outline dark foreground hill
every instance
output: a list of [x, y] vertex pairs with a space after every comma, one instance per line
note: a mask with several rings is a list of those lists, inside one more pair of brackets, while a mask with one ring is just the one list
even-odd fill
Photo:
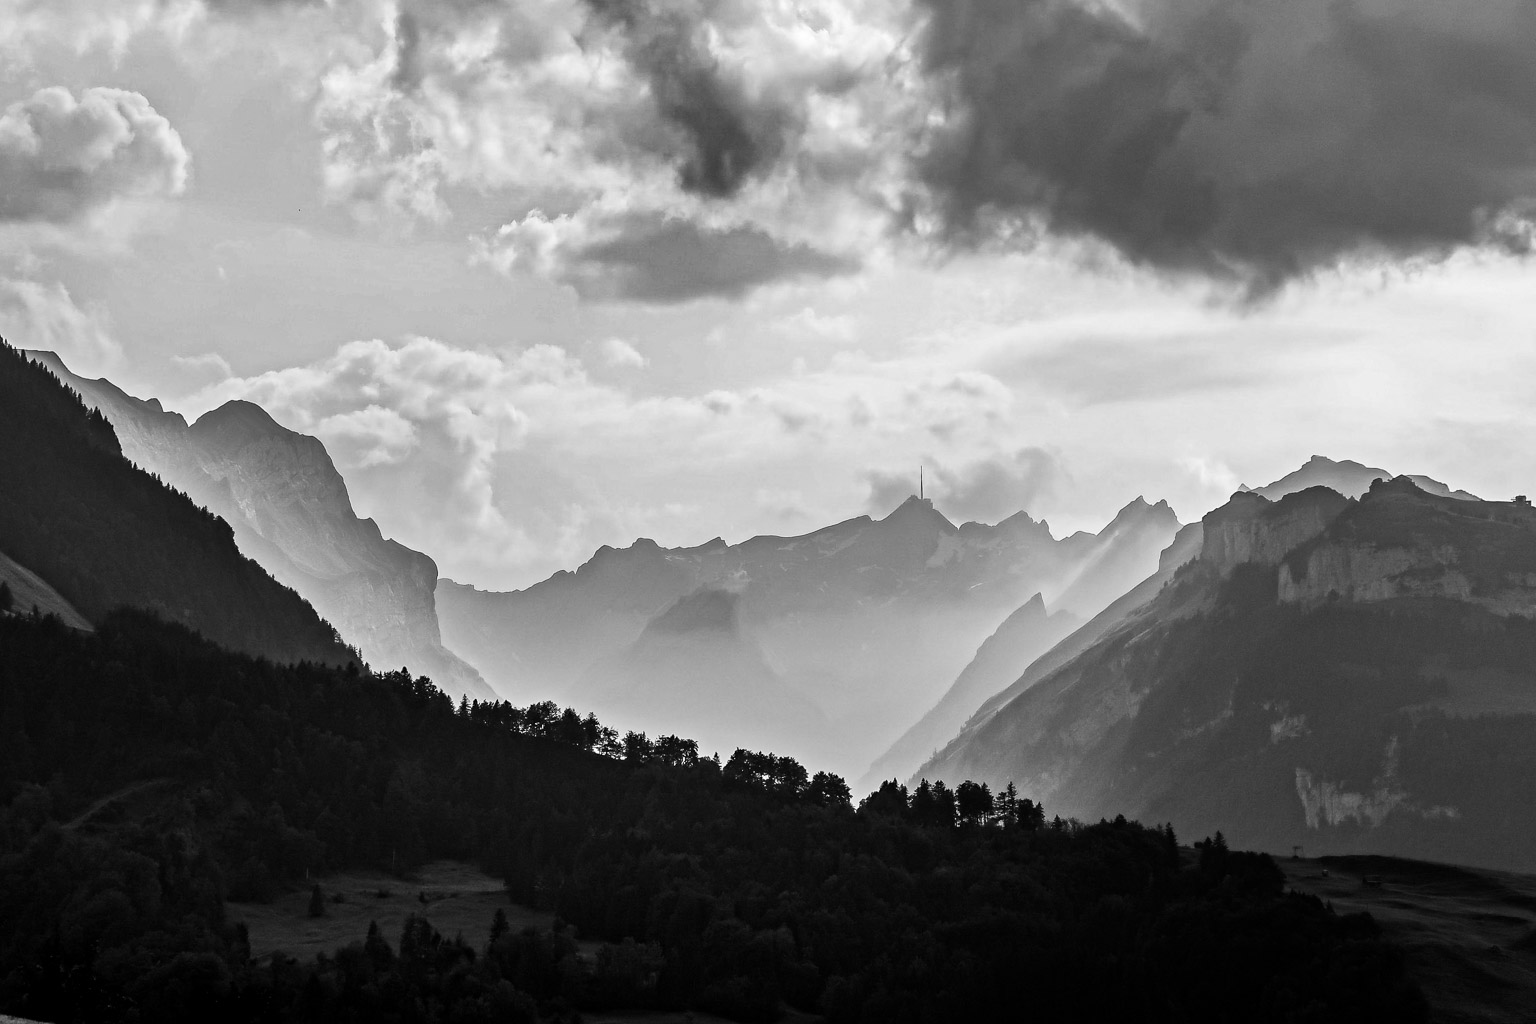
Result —
[[1385, 935], [1403, 951], [1413, 977], [1422, 985], [1435, 1024], [1527, 1024], [1536, 1005], [1536, 877], [1380, 856], [1363, 855], [1279, 860], [1291, 888], [1325, 900], [1341, 912], [1370, 913]]
[[91, 411], [52, 374], [0, 340], [0, 550], [53, 587], [88, 620], [94, 622], [119, 605], [142, 608], [188, 626], [233, 649], [285, 661], [310, 660], [340, 665], [354, 656], [307, 602], [272, 578], [237, 549], [230, 526], [124, 458], [112, 427], [102, 415]]
[[1171, 821], [1186, 832], [1221, 827], [1238, 843], [1286, 852], [1295, 843], [1317, 852], [1374, 852], [1518, 870], [1536, 869], [1536, 768], [1536, 515], [1527, 504], [1460, 499], [1428, 493], [1406, 478], [1376, 482], [1358, 502], [1319, 486], [1273, 502], [1243, 493], [1205, 518], [1200, 556], [1184, 565], [1149, 603], [1003, 705], [985, 709], [922, 772], [930, 778], [1012, 779], [1027, 794], [1067, 813], [1088, 817], [1117, 814]]
[[[966, 1022], [1034, 1017], [1056, 1021], [1423, 1021], [1423, 999], [1368, 917], [1337, 917], [1318, 899], [1287, 894], [1273, 861], [1210, 841], [1192, 858], [1168, 831], [1127, 822], [1047, 823], [1037, 806], [966, 786], [906, 792], [891, 784], [853, 809], [842, 781], [781, 758], [738, 750], [723, 766], [676, 737], [616, 737], [593, 720], [549, 706], [460, 705], [421, 679], [247, 659], [138, 613], [118, 613], [85, 635], [51, 620], [0, 616], [0, 1011], [50, 1021], [571, 1021], [578, 1010], [700, 1009], [742, 1021], [773, 1021], [789, 1008], [837, 1022]], [[413, 918], [398, 937], [371, 933], [318, 962], [252, 961], [247, 936], [223, 899], [259, 899], [312, 873], [348, 865], [409, 866], [440, 857], [472, 860], [506, 879], [512, 897], [555, 910], [568, 926], [515, 933], [497, 925], [490, 946], [476, 951]], [[598, 946], [576, 956], [575, 931]]]

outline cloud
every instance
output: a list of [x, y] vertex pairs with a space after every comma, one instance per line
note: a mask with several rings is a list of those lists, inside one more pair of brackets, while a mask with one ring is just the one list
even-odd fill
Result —
[[233, 374], [232, 368], [225, 356], [212, 352], [208, 352], [188, 356], [172, 355], [170, 361], [177, 366], [190, 371], [212, 373], [220, 379], [227, 378]]
[[[967, 463], [955, 468], [930, 462], [925, 468], [926, 493], [944, 513], [957, 520], [996, 522], [1020, 511], [1037, 510], [1041, 501], [1051, 496], [1066, 476], [1056, 456], [1041, 447], [1024, 447], [1013, 452]], [[873, 514], [883, 515], [917, 492], [918, 473], [915, 465], [912, 470], [903, 472], [874, 471], [866, 475], [869, 490], [867, 505]]]
[[643, 369], [648, 365], [648, 360], [630, 343], [622, 339], [615, 337], [604, 340], [599, 346], [602, 357], [606, 365], [612, 368]]
[[808, 276], [823, 277], [852, 273], [859, 265], [854, 258], [819, 251], [803, 244], [781, 240], [751, 223], [712, 228], [679, 218], [640, 214], [548, 217], [536, 210], [521, 220], [504, 226], [481, 247], [481, 258], [506, 272], [524, 269], [571, 287], [584, 298], [619, 299], [664, 304], [714, 297], [738, 297], [765, 283]]
[[877, 517], [883, 516], [897, 507], [910, 496], [917, 494], [917, 471], [915, 466], [911, 473], [880, 471], [872, 471], [865, 476], [869, 491], [866, 501], [866, 506], [870, 514]]
[[419, 448], [420, 440], [415, 424], [397, 411], [373, 404], [357, 409], [329, 415], [315, 423], [315, 432], [325, 439], [331, 451], [345, 464], [363, 468], [401, 463]]
[[212, 406], [237, 397], [259, 403], [292, 428], [316, 434], [331, 447], [343, 469], [397, 466], [409, 461], [426, 500], [412, 515], [440, 518], [462, 538], [478, 543], [506, 542], [516, 534], [496, 503], [493, 478], [498, 451], [516, 445], [527, 430], [527, 419], [510, 397], [515, 387], [535, 387], [575, 371], [557, 348], [536, 345], [511, 364], [495, 355], [454, 348], [430, 339], [416, 338], [394, 348], [381, 341], [354, 341], [341, 346], [331, 357], [313, 364], [223, 381], [203, 391], [196, 402]]
[[180, 194], [186, 185], [190, 160], [177, 131], [139, 93], [107, 88], [88, 88], [77, 97], [67, 89], [51, 86], [9, 106], [0, 115], [0, 221], [67, 223], [80, 220], [119, 199], [153, 198]]
[[82, 310], [62, 283], [46, 284], [31, 280], [9, 280], [0, 278], [0, 335], [17, 347], [54, 351], [69, 365], [84, 374], [100, 374], [119, 364], [123, 353], [101, 314]]
[[1026, 447], [997, 458], [970, 463], [956, 470], [935, 466], [933, 490], [935, 497], [950, 514], [960, 519], [995, 522], [1022, 510], [1037, 509], [1040, 501], [1053, 493], [1065, 475], [1055, 455], [1039, 447]]
[[450, 4], [404, 0], [384, 26], [385, 39], [365, 61], [344, 55], [319, 79], [314, 118], [323, 137], [325, 193], [364, 221], [447, 222], [464, 209], [484, 210], [477, 196], [494, 192], [506, 226], [482, 243], [505, 269], [553, 276], [592, 301], [680, 302], [711, 295], [734, 297], [780, 279], [848, 274], [890, 238], [890, 211], [900, 204], [909, 129], [923, 120], [915, 95], [925, 87], [909, 59], [901, 58], [911, 15], [896, 0], [777, 0], [759, 5], [736, 0], [459, 0]]
[[1012, 232], [1046, 231], [1106, 241], [1136, 264], [1235, 281], [1259, 294], [1297, 276], [1354, 259], [1441, 257], [1456, 248], [1483, 244], [1529, 252], [1536, 197], [1536, 66], [1536, 7], [1523, 0], [1496, 0], [1456, 9], [1435, 0], [1295, 0], [1152, 0], [1125, 6], [1074, 0], [920, 0], [929, 16], [923, 47], [929, 74], [948, 83], [957, 107], [923, 162], [938, 233], [961, 245]]
[[735, 194], [747, 179], [780, 158], [796, 118], [787, 98], [769, 92], [750, 96], [742, 81], [727, 70], [710, 50], [704, 5], [667, 3], [662, 0], [585, 0], [600, 21], [623, 37], [618, 47], [648, 88], [658, 116], [680, 136], [679, 184], [685, 190], [723, 198]]
[[858, 324], [856, 317], [848, 314], [822, 314], [810, 306], [805, 306], [798, 311], [783, 318], [775, 325], [778, 332], [788, 338], [796, 340], [819, 340], [841, 342], [851, 342], [857, 334]]

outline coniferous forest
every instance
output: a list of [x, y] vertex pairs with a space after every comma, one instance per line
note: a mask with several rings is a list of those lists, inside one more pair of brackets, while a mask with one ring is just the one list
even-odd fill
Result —
[[[855, 803], [841, 779], [772, 755], [739, 750], [721, 762], [680, 737], [619, 736], [593, 719], [550, 705], [456, 705], [425, 679], [303, 662], [289, 666], [230, 652], [143, 612], [114, 612], [90, 635], [29, 615], [0, 615], [0, 1012], [49, 1021], [576, 1021], [585, 1010], [693, 1009], [756, 1022], [799, 1011], [834, 1021], [1411, 1021], [1425, 1019], [1422, 996], [1367, 916], [1338, 916], [1316, 899], [1288, 893], [1268, 856], [1229, 850], [1219, 835], [1182, 848], [1171, 830], [1128, 822], [1064, 822], [1030, 802], [974, 786], [884, 787]], [[315, 962], [251, 957], [247, 935], [226, 900], [260, 901], [335, 867], [408, 867], [435, 858], [465, 859], [504, 879], [510, 900], [556, 912], [555, 929], [514, 931], [498, 921], [488, 948], [473, 948], [415, 917], [398, 936], [371, 931]], [[91, 813], [103, 797], [129, 790], [144, 809], [130, 817]], [[576, 937], [601, 942], [595, 957], [577, 954]]]

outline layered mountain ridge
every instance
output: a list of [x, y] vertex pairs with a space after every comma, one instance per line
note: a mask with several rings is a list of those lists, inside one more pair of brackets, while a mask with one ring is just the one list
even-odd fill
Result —
[[[575, 572], [561, 572], [523, 591], [493, 594], [443, 580], [437, 593], [445, 640], [503, 688], [562, 698], [595, 665], [630, 647], [653, 617], [689, 593], [708, 587], [736, 593], [741, 632], [759, 647], [773, 673], [841, 730], [837, 744], [817, 753], [839, 771], [856, 773], [926, 712], [999, 625], [1038, 592], [1054, 610], [1085, 617], [1147, 575], [1179, 526], [1167, 503], [1132, 502], [1099, 534], [1079, 533], [1057, 540], [1047, 525], [1021, 512], [994, 525], [951, 522], [928, 500], [912, 496], [881, 520], [862, 516], [798, 537], [761, 536], [732, 545], [718, 538], [698, 547], [666, 549], [645, 538], [622, 550], [605, 546]], [[674, 696], [661, 690], [651, 695], [661, 708], [674, 705]]]
[[655, 736], [667, 731], [697, 740], [705, 752], [715, 751], [727, 758], [736, 747], [773, 751], [804, 758], [831, 740], [827, 718], [807, 697], [791, 688], [768, 663], [760, 646], [743, 631], [739, 618], [740, 595], [731, 591], [707, 586], [683, 596], [651, 620], [632, 645], [590, 666], [567, 695], [568, 702], [594, 711], [601, 719], [624, 722], [626, 726]]
[[1233, 841], [1282, 851], [1299, 844], [1314, 852], [1376, 851], [1500, 867], [1530, 868], [1536, 825], [1511, 823], [1510, 810], [1536, 797], [1530, 750], [1536, 748], [1536, 513], [1526, 504], [1442, 496], [1402, 477], [1376, 480], [1358, 500], [1315, 486], [1271, 502], [1259, 494], [1240, 494], [1204, 518], [1199, 554], [1173, 573], [1150, 600], [1032, 682], [972, 718], [960, 735], [920, 770], [926, 778], [1008, 780], [1063, 814], [1093, 819], [1121, 813], [1172, 822], [1181, 832], [1222, 827]]
[[135, 399], [107, 380], [89, 380], [73, 374], [53, 352], [29, 352], [29, 356], [54, 372], [111, 421], [128, 459], [153, 472], [231, 524], [241, 550], [311, 602], [371, 664], [382, 669], [406, 666], [437, 681], [447, 692], [492, 700], [497, 696], [474, 669], [442, 645], [435, 606], [437, 567], [430, 557], [384, 537], [375, 521], [355, 515], [346, 485], [320, 439], [281, 427], [260, 405], [232, 400], [189, 423], [178, 413], [165, 411], [157, 399]]

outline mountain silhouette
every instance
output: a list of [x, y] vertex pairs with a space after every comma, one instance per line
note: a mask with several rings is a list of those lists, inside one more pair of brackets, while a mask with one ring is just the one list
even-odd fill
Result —
[[629, 727], [656, 735], [667, 731], [696, 739], [704, 751], [717, 751], [728, 757], [737, 746], [800, 757], [829, 740], [827, 718], [804, 696], [794, 691], [768, 664], [760, 647], [741, 630], [737, 594], [714, 587], [705, 587], [683, 597], [651, 620], [630, 647], [592, 666], [570, 692], [569, 701], [595, 711], [601, 719], [625, 722]]
[[[575, 572], [561, 572], [520, 592], [490, 593], [442, 580], [437, 595], [445, 640], [498, 685], [525, 698], [566, 695], [595, 666], [630, 648], [654, 617], [699, 588], [718, 588], [735, 594], [737, 620], [775, 673], [833, 724], [837, 738], [814, 752], [817, 760], [841, 772], [857, 773], [930, 710], [1000, 623], [1038, 592], [1053, 609], [1085, 617], [1147, 576], [1179, 526], [1166, 503], [1131, 502], [1104, 531], [1054, 538], [1048, 525], [1021, 512], [995, 525], [950, 522], [930, 500], [912, 496], [880, 520], [864, 515], [797, 537], [760, 536], [734, 545], [717, 538], [697, 547], [666, 549], [645, 538], [622, 550], [605, 546]], [[909, 768], [947, 736], [935, 734], [927, 747], [915, 748]]]
[[125, 459], [112, 425], [46, 368], [10, 346], [0, 343], [0, 474], [0, 551], [48, 584], [89, 622], [120, 606], [144, 609], [187, 626], [232, 649], [284, 661], [351, 662], [352, 655], [332, 628], [301, 597], [272, 579], [261, 567], [240, 553], [229, 524]]
[[284, 428], [256, 403], [235, 400], [210, 411], [189, 425], [180, 414], [165, 411], [158, 400], [132, 398], [107, 379], [91, 380], [74, 375], [53, 352], [33, 352], [29, 355], [59, 376], [112, 423], [128, 458], [180, 489], [231, 524], [240, 550], [312, 603], [373, 666], [383, 669], [405, 666], [438, 682], [447, 692], [494, 700], [497, 695], [471, 666], [442, 646], [435, 605], [437, 566], [430, 557], [384, 537], [375, 521], [356, 516], [345, 484], [320, 439]]

